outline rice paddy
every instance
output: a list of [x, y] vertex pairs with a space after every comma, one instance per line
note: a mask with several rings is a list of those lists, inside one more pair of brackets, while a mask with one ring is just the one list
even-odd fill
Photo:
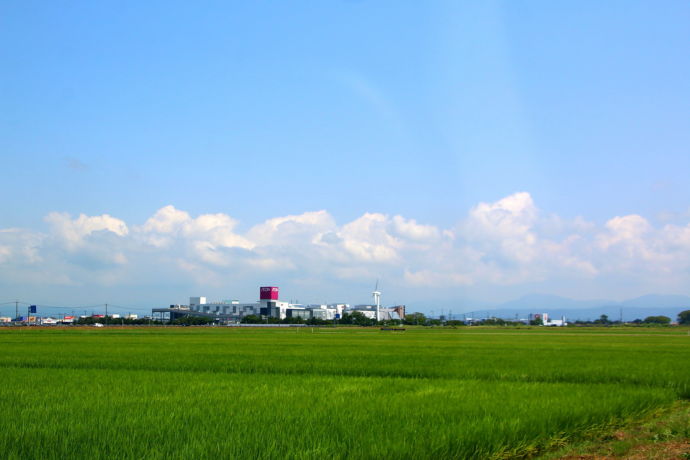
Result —
[[0, 328], [0, 448], [3, 458], [385, 458], [517, 458], [530, 456], [690, 396], [690, 338], [687, 329], [452, 329], [412, 329], [400, 334], [370, 329], [314, 329], [158, 328], [122, 329], [52, 328]]

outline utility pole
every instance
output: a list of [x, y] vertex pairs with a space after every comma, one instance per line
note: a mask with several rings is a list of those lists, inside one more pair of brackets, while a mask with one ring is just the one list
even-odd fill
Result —
[[106, 326], [108, 323], [108, 305], [106, 302], [105, 307], [105, 320]]
[[15, 320], [19, 317], [18, 312], [18, 303], [20, 302], [16, 301], [15, 302]]

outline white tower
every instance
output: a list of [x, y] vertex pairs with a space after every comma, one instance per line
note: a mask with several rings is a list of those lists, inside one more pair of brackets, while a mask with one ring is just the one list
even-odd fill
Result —
[[376, 322], [380, 321], [380, 302], [381, 292], [378, 291], [378, 279], [376, 283], [375, 289], [372, 293], [376, 307]]

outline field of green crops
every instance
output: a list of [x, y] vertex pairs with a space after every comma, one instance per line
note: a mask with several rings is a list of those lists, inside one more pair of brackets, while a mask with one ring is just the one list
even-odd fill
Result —
[[328, 329], [153, 328], [131, 329], [105, 328], [0, 328], [0, 453], [3, 458], [137, 458], [515, 458], [531, 455], [690, 395], [690, 336], [687, 329], [509, 329], [415, 329], [395, 333], [369, 329]]

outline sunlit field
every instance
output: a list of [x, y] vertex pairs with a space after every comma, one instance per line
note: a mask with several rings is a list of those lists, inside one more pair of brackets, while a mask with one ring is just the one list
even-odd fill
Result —
[[321, 329], [159, 328], [105, 328], [0, 328], [0, 450], [4, 458], [514, 458], [532, 455], [690, 395], [690, 336], [687, 329], [672, 328], [586, 329], [506, 328], [410, 329], [402, 333], [353, 328]]

